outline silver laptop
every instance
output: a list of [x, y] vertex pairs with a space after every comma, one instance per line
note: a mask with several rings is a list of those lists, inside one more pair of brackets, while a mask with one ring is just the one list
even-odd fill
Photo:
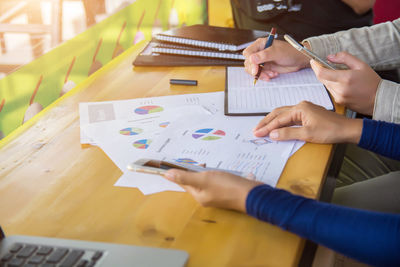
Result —
[[149, 266], [176, 267], [181, 267], [185, 265], [189, 257], [188, 252], [177, 250], [125, 245], [120, 245], [108, 243], [92, 242], [65, 239], [23, 236], [10, 236], [6, 237], [0, 227], [0, 266], [43, 266], [66, 267], [79, 266], [83, 267], [96, 266], [138, 266], [142, 267]]

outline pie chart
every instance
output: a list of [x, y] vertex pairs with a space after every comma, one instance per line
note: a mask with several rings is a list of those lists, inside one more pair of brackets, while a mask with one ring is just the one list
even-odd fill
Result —
[[207, 141], [217, 140], [222, 138], [222, 137], [226, 135], [226, 133], [225, 132], [221, 130], [217, 130], [212, 128], [207, 128], [203, 129], [200, 129], [194, 132], [192, 135], [193, 138], [202, 140]]
[[153, 141], [149, 139], [141, 139], [143, 140], [138, 140], [133, 143], [133, 146], [138, 149], [147, 149], [151, 143]]
[[169, 122], [163, 122], [159, 124], [159, 127], [164, 128], [165, 128], [171, 123]]
[[142, 106], [135, 109], [134, 111], [136, 114], [143, 115], [155, 113], [162, 112], [164, 109], [160, 106], [152, 105], [148, 105], [150, 106]]
[[135, 128], [129, 127], [130, 128], [125, 128], [119, 131], [119, 132], [121, 135], [130, 136], [139, 134], [143, 132], [143, 130], [139, 128]]
[[177, 158], [179, 159], [175, 159], [175, 162], [181, 163], [192, 164], [197, 164], [199, 163], [193, 160], [194, 159], [186, 158]]

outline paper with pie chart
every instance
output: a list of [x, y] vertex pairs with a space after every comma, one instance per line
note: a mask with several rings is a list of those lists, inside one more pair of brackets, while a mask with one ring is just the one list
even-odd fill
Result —
[[142, 158], [174, 161], [180, 163], [199, 165], [204, 164], [208, 167], [229, 170], [244, 174], [253, 173], [257, 180], [275, 186], [290, 155], [304, 143], [298, 141], [278, 142], [271, 140], [267, 137], [255, 137], [251, 131], [263, 117], [229, 117], [223, 116], [223, 93], [218, 93], [185, 95], [90, 103], [80, 104], [81, 126], [81, 132], [87, 137], [86, 141], [99, 146], [123, 173], [114, 186], [136, 187], [144, 194], [151, 194], [164, 191], [185, 191], [181, 187], [157, 175], [132, 172], [127, 170], [127, 165]]
[[153, 142], [148, 152], [158, 154], [154, 157], [165, 159], [186, 159], [190, 162], [204, 163], [209, 167], [237, 171], [244, 174], [251, 173], [255, 175], [256, 179], [265, 183], [275, 186], [292, 151], [297, 141], [278, 142], [272, 140], [267, 137], [261, 138], [256, 138], [252, 132], [252, 128], [259, 122], [262, 117], [228, 117], [217, 115], [199, 115], [197, 116], [192, 116], [182, 124], [173, 124]]
[[[133, 161], [143, 157], [148, 150], [152, 145], [153, 141], [159, 137], [176, 120], [182, 117], [182, 114], [187, 114], [191, 116], [195, 116], [201, 114], [208, 114], [201, 106], [183, 106], [170, 109], [157, 116], [152, 116], [134, 117], [130, 120], [112, 120], [88, 124], [81, 126], [82, 131], [94, 140], [97, 145], [105, 152], [122, 171], [126, 171], [126, 166]], [[140, 110], [153, 110], [151, 108]]]
[[[115, 120], [123, 120], [144, 119], [149, 117], [156, 118], [163, 116], [164, 113], [172, 110], [178, 107], [186, 106], [201, 107], [209, 114], [215, 114], [223, 111], [223, 92], [218, 92], [214, 93], [191, 94], [144, 98], [114, 101], [94, 102], [84, 102], [79, 105], [80, 123], [81, 129], [83, 125]], [[89, 144], [96, 145], [94, 141], [81, 130], [81, 144]], [[159, 121], [159, 127], [166, 128], [171, 121], [169, 120]]]

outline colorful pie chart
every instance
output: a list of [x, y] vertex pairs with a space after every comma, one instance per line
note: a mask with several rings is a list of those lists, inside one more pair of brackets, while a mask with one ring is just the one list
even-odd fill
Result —
[[136, 108], [134, 112], [137, 114], [142, 115], [150, 114], [155, 113], [162, 112], [164, 109], [160, 106], [150, 105], [148, 106], [144, 106]]
[[153, 141], [149, 139], [141, 139], [143, 140], [138, 140], [133, 143], [133, 146], [138, 149], [147, 149], [151, 143]]
[[163, 122], [159, 124], [159, 127], [165, 128], [171, 123], [169, 122]]
[[212, 128], [204, 128], [206, 129], [201, 129], [194, 132], [192, 135], [193, 138], [202, 140], [207, 141], [217, 140], [222, 138], [222, 137], [226, 135], [226, 134], [224, 131], [220, 130], [216, 130]]
[[129, 127], [127, 128], [123, 128], [125, 129], [120, 130], [120, 134], [123, 135], [129, 136], [136, 135], [137, 135], [143, 132], [143, 130], [139, 128], [135, 128]]
[[199, 163], [189, 158], [177, 158], [179, 159], [175, 159], [174, 158], [175, 162], [181, 163], [192, 164], [197, 164]]

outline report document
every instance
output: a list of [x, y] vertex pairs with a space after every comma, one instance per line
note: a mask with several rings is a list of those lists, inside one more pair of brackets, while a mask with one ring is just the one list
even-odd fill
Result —
[[277, 77], [267, 82], [261, 80], [254, 86], [254, 77], [245, 72], [244, 67], [227, 67], [226, 72], [225, 105], [225, 115], [241, 116], [262, 115], [266, 115], [274, 109], [283, 106], [295, 105], [303, 101], [308, 101], [318, 105], [322, 106], [328, 110], [334, 110], [334, 105], [325, 87], [316, 77], [312, 69], [303, 69], [296, 72], [281, 74]]

